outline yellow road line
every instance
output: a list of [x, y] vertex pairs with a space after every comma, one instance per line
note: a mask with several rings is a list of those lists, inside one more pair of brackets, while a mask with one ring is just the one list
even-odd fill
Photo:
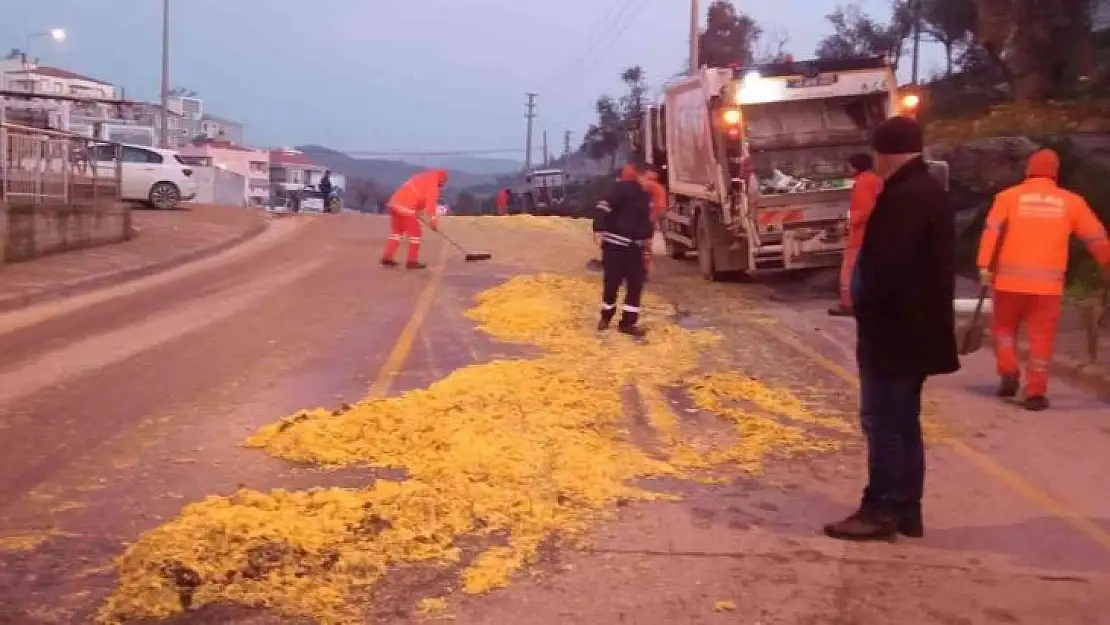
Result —
[[[1100, 526], [1082, 514], [1031, 483], [1019, 474], [1003, 466], [987, 455], [975, 449], [965, 442], [951, 437], [947, 437], [944, 441], [960, 456], [977, 466], [981, 471], [997, 480], [1038, 508], [1061, 520], [1106, 550], [1110, 552], [1110, 532]], [[806, 357], [816, 364], [855, 388], [859, 386], [858, 376], [782, 329], [769, 326], [761, 326], [767, 333]]]
[[411, 352], [416, 336], [429, 314], [437, 291], [442, 279], [448, 256], [446, 246], [441, 246], [438, 259], [432, 270], [431, 278], [420, 294], [407, 322], [399, 334], [385, 361], [380, 368], [369, 390], [368, 398], [380, 398], [387, 395], [392, 385], [402, 370], [405, 361]]

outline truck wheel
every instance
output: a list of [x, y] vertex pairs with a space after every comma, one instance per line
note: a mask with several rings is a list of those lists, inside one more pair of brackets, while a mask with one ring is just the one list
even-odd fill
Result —
[[700, 271], [703, 277], [707, 280], [716, 282], [722, 280], [722, 275], [716, 268], [713, 256], [712, 243], [712, 237], [708, 226], [703, 219], [698, 219], [698, 236], [697, 240], [698, 250], [698, 262]]
[[689, 251], [685, 246], [669, 239], [664, 239], [666, 254], [671, 258], [677, 260], [681, 260], [685, 259], [687, 254]]

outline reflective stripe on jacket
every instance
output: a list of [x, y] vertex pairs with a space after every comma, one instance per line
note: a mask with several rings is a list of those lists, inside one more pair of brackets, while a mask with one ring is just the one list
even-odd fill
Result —
[[[991, 207], [980, 243], [977, 264], [980, 269], [991, 269], [994, 274], [994, 286], [997, 290], [1031, 294], [1056, 295], [1063, 293], [1068, 262], [1070, 236], [1074, 233], [1084, 243], [1098, 262], [1104, 266], [1110, 264], [1110, 245], [1105, 228], [1082, 197], [1058, 186], [1055, 181], [1047, 178], [1031, 178], [998, 194]], [[1004, 229], [1005, 233], [996, 267], [990, 267], [996, 245]]]

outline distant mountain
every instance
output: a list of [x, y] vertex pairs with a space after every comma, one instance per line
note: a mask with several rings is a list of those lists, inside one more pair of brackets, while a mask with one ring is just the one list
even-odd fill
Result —
[[[319, 145], [305, 145], [296, 148], [315, 162], [347, 177], [372, 181], [382, 192], [389, 193], [404, 183], [407, 178], [426, 167], [396, 160], [363, 158], [355, 158], [346, 154]], [[468, 187], [492, 184], [496, 182], [497, 176], [489, 174], [477, 174], [463, 170], [449, 168], [448, 188], [456, 190]]]
[[432, 167], [459, 171], [479, 175], [500, 175], [511, 174], [521, 171], [524, 166], [523, 162], [510, 159], [478, 157], [454, 156], [425, 156], [421, 157], [408, 157], [401, 159], [405, 162], [423, 167]]

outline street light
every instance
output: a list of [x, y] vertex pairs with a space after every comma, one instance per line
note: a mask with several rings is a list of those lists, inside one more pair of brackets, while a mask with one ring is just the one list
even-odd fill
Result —
[[60, 43], [66, 41], [67, 35], [65, 28], [53, 28], [48, 30], [30, 34], [26, 39], [26, 44], [23, 51], [23, 55], [24, 65], [26, 65], [30, 56], [31, 45], [34, 40], [40, 38], [49, 38], [55, 42]]
[[168, 119], [169, 113], [168, 109], [169, 97], [169, 41], [170, 19], [169, 15], [170, 5], [169, 0], [163, 0], [162, 7], [163, 14], [162, 33], [161, 104], [160, 146], [164, 149], [169, 147], [168, 136]]

